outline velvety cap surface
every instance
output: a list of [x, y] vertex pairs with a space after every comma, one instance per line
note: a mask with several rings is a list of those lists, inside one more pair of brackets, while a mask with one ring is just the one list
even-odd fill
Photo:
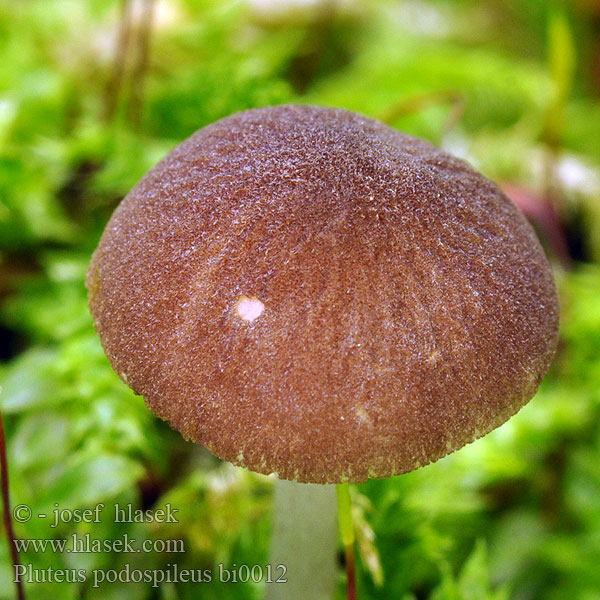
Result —
[[186, 437], [204, 445], [222, 458], [263, 473], [277, 472], [280, 477], [315, 482], [356, 481], [406, 472], [443, 456], [502, 424], [532, 397], [551, 362], [557, 339], [558, 307], [551, 269], [530, 225], [498, 188], [465, 164], [421, 140], [406, 136], [376, 121], [342, 110], [303, 106], [281, 106], [242, 112], [206, 127], [180, 145], [142, 179], [115, 211], [94, 254], [87, 281], [93, 318], [112, 366], [152, 409]]

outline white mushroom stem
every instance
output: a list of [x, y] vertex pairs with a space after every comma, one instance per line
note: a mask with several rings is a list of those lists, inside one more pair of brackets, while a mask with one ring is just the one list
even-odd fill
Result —
[[[336, 562], [337, 550], [337, 535], [336, 486], [327, 484], [305, 484], [277, 479], [275, 483], [274, 518], [272, 542], [269, 562], [272, 566], [273, 583], [267, 583], [266, 600], [332, 600], [337, 576]], [[287, 583], [276, 583], [283, 570], [276, 565], [285, 565]]]

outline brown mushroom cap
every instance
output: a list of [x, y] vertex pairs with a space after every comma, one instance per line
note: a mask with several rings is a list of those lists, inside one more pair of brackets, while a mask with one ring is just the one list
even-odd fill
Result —
[[309, 106], [281, 106], [241, 112], [204, 128], [176, 148], [141, 180], [115, 211], [94, 254], [87, 280], [92, 315], [112, 366], [137, 393], [143, 394], [149, 407], [189, 439], [205, 445], [219, 457], [260, 472], [305, 482], [359, 481], [406, 472], [440, 458], [502, 424], [533, 396], [553, 357], [557, 338], [558, 306], [552, 272], [535, 235], [523, 216], [495, 185], [465, 164], [422, 140], [403, 135], [381, 123], [347, 111]]

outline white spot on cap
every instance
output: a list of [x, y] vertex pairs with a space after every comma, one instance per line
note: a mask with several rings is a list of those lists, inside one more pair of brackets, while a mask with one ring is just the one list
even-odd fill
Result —
[[373, 425], [372, 424], [372, 421], [367, 411], [362, 407], [359, 407], [355, 409], [355, 413], [357, 418], [360, 423], [363, 423], [369, 426]]
[[264, 305], [257, 297], [248, 297], [243, 295], [238, 299], [236, 310], [239, 317], [243, 320], [250, 322], [252, 322], [262, 314], [264, 310]]
[[431, 352], [426, 361], [432, 364], [433, 364], [437, 363], [440, 357], [440, 352], [437, 350], [433, 350], [435, 351]]

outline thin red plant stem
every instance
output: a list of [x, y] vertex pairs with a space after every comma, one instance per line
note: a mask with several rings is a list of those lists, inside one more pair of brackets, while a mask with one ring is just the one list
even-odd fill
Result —
[[[16, 574], [17, 568], [20, 564], [19, 556], [15, 542], [15, 537], [12, 518], [9, 489], [9, 485], [8, 464], [6, 450], [6, 440], [2, 415], [2, 411], [0, 409], [0, 470], [2, 481], [1, 486], [4, 510], [4, 523], [13, 565]], [[25, 594], [22, 579], [15, 577], [14, 580], [16, 588], [18, 600], [25, 600]]]
[[350, 488], [348, 482], [337, 484], [338, 511], [340, 531], [345, 553], [345, 557], [347, 580], [347, 600], [356, 600], [357, 596], [356, 585], [356, 574], [354, 549], [355, 543], [355, 534], [352, 513], [352, 502]]
[[354, 545], [345, 546], [345, 560], [346, 564], [347, 586], [347, 600], [357, 600], [356, 583], [355, 562], [354, 549]]

